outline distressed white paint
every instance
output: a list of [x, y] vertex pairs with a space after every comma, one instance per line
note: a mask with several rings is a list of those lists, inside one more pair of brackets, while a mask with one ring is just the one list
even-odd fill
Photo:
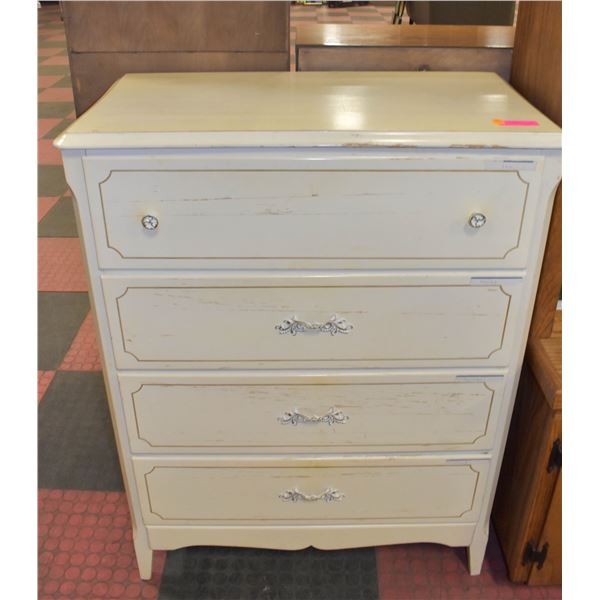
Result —
[[[523, 267], [526, 263], [526, 250], [531, 227], [527, 221], [535, 216], [536, 182], [522, 179], [513, 163], [498, 161], [495, 171], [486, 160], [458, 166], [455, 160], [409, 160], [368, 165], [358, 162], [334, 165], [330, 159], [313, 164], [298, 161], [264, 171], [264, 162], [198, 160], [186, 170], [177, 159], [96, 157], [86, 159], [86, 176], [96, 215], [95, 230], [100, 262], [107, 267], [146, 266], [168, 260], [172, 266], [206, 264], [216, 260], [233, 260], [242, 266], [248, 261], [311, 260], [317, 262], [329, 259], [382, 262], [457, 264], [476, 261], [490, 266]], [[484, 214], [488, 220], [483, 228], [475, 229], [467, 223], [474, 212]], [[146, 215], [156, 216], [160, 225], [153, 231], [145, 230], [140, 220]], [[539, 167], [537, 161], [530, 163], [534, 174]]]
[[[347, 523], [420, 521], [471, 522], [478, 518], [489, 460], [474, 460], [445, 461], [438, 459], [396, 457], [360, 462], [334, 458], [323, 464], [303, 465], [307, 460], [281, 465], [281, 460], [271, 459], [257, 460], [238, 458], [235, 465], [215, 463], [209, 459], [134, 458], [134, 466], [145, 519], [148, 524], [200, 524], [204, 522], [250, 524], [259, 520], [267, 524], [305, 522]], [[286, 501], [280, 497], [291, 490], [310, 497], [318, 496], [330, 489], [340, 496], [335, 500], [310, 500]]]
[[[490, 366], [506, 366], [518, 338], [514, 325], [523, 298], [521, 280], [490, 286], [465, 284], [461, 279], [389, 275], [372, 281], [370, 286], [353, 286], [341, 277], [332, 282], [324, 275], [299, 279], [288, 287], [277, 287], [275, 280], [263, 287], [249, 279], [230, 277], [227, 287], [211, 287], [202, 276], [180, 273], [177, 280], [158, 276], [133, 278], [116, 275], [102, 276], [117, 364], [122, 368], [210, 367], [217, 364], [230, 368], [243, 368], [257, 365], [302, 367], [313, 366], [423, 366], [439, 364]], [[353, 326], [347, 333], [299, 333], [295, 335], [282, 333], [275, 328], [293, 317], [306, 322], [324, 324], [335, 315]]]
[[[99, 336], [110, 408], [134, 527], [134, 544], [142, 578], [150, 578], [152, 550], [202, 544], [296, 549], [305, 547], [336, 548], [420, 541], [469, 546], [469, 572], [479, 574], [488, 536], [489, 518], [524, 350], [554, 191], [560, 178], [560, 131], [494, 75], [485, 74], [211, 74], [127, 76], [60, 138], [68, 182], [73, 190]], [[280, 335], [274, 326], [290, 316], [316, 323], [328, 320], [334, 313], [356, 326], [348, 335]], [[282, 425], [276, 418], [289, 409], [317, 414], [338, 405], [351, 419], [342, 425]], [[346, 495], [340, 502], [283, 503], [278, 494], [294, 486], [310, 496], [331, 487]], [[539, 120], [536, 128], [498, 127], [491, 118]], [[489, 222], [477, 233], [465, 228], [470, 211], [485, 212]], [[141, 230], [141, 215], [158, 211], [158, 235]], [[487, 409], [489, 418], [483, 437], [478, 437]]]
[[[457, 147], [467, 145], [522, 148], [556, 148], [560, 146], [560, 129], [508, 86], [502, 78], [494, 73], [405, 72], [301, 72], [297, 73], [209, 73], [129, 74], [119, 80], [105, 96], [62, 134], [58, 141], [60, 148], [252, 147], [269, 146], [360, 146]], [[501, 127], [494, 124], [494, 119], [537, 120], [537, 127]]]
[[[139, 452], [162, 452], [211, 453], [217, 448], [224, 452], [237, 453], [244, 447], [263, 452], [394, 451], [488, 450], [492, 447], [500, 406], [503, 402], [503, 377], [472, 381], [450, 376], [436, 378], [424, 371], [419, 382], [411, 382], [408, 376], [395, 376], [396, 382], [387, 384], [380, 375], [352, 383], [342, 377], [343, 383], [277, 383], [272, 380], [266, 385], [232, 378], [228, 384], [213, 384], [205, 378], [197, 377], [191, 381], [175, 375], [156, 377], [121, 375], [120, 381], [132, 449]], [[326, 415], [333, 410], [341, 415], [337, 422], [312, 422], [308, 419]], [[293, 425], [285, 415], [289, 413], [298, 413], [308, 418]]]

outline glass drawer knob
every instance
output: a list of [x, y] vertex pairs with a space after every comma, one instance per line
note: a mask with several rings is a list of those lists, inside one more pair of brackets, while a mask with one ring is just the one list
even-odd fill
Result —
[[146, 230], [156, 230], [159, 224], [158, 218], [152, 215], [145, 215], [142, 219], [141, 221], [143, 226]]
[[480, 228], [484, 226], [487, 220], [485, 215], [481, 213], [473, 213], [469, 218], [468, 224], [473, 228]]

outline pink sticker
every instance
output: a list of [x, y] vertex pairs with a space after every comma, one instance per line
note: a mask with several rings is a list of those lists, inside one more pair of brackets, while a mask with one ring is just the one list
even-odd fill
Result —
[[539, 122], [535, 120], [513, 120], [493, 119], [492, 121], [495, 125], [502, 126], [539, 126]]

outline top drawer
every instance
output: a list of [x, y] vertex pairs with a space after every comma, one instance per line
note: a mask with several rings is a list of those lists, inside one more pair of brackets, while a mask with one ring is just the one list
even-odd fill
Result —
[[[214, 157], [88, 157], [84, 159], [100, 266], [109, 268], [238, 267], [272, 268], [449, 267], [525, 267], [537, 199], [537, 162], [523, 160], [519, 167], [505, 160], [391, 159], [286, 159], [269, 157], [225, 160], [223, 152]], [[148, 215], [145, 229], [142, 221]]]

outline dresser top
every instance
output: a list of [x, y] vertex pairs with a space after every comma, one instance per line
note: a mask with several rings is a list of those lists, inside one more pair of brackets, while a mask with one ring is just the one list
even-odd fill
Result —
[[56, 139], [55, 144], [62, 149], [235, 147], [361, 147], [372, 146], [395, 147], [456, 147], [561, 148], [561, 129], [531, 105], [496, 74], [480, 72], [223, 72], [204, 73], [128, 74], [115, 83], [101, 99]]

